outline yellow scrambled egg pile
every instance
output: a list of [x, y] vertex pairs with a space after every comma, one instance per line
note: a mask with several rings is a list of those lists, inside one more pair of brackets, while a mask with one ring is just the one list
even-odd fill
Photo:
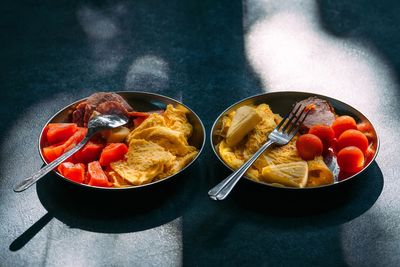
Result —
[[[245, 163], [267, 140], [268, 136], [279, 123], [282, 119], [280, 115], [274, 114], [267, 104], [260, 104], [254, 108], [262, 119], [248, 135], [238, 144], [232, 147], [228, 146], [224, 138], [216, 147], [218, 152], [221, 157], [231, 168], [236, 169]], [[249, 178], [257, 181], [266, 182], [262, 173], [263, 168], [270, 165], [276, 165], [285, 163], [298, 162], [303, 161], [297, 151], [296, 145], [297, 135], [287, 145], [281, 146], [272, 146], [259, 157], [246, 173]], [[332, 173], [323, 161], [322, 157], [318, 157], [313, 160], [307, 162], [308, 166], [308, 177], [307, 186], [309, 187], [332, 183], [333, 179]], [[220, 133], [221, 137], [225, 137], [236, 111], [232, 111], [227, 115], [222, 118], [222, 127]]]
[[112, 170], [108, 172], [109, 177], [113, 180], [115, 186], [119, 187], [133, 185], [140, 185], [164, 178], [176, 173], [187, 165], [196, 156], [198, 152], [197, 148], [189, 145], [188, 140], [192, 133], [193, 128], [186, 118], [186, 110], [168, 105], [165, 111], [161, 114], [152, 114], [137, 127], [130, 132], [126, 140], [129, 148], [124, 160], [114, 162], [110, 164]]

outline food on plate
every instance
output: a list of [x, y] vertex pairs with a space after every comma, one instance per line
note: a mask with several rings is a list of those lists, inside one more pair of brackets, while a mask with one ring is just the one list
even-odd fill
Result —
[[307, 184], [308, 176], [308, 166], [307, 162], [303, 161], [296, 161], [298, 162], [283, 163], [275, 165], [271, 165], [267, 166], [262, 169], [262, 175], [260, 176], [260, 180], [273, 184], [275, 183], [291, 187], [296, 187], [303, 188]]
[[328, 125], [327, 125], [318, 124], [311, 127], [308, 132], [310, 134], [316, 135], [322, 142], [323, 143], [324, 151], [325, 151], [330, 147], [333, 145], [335, 134], [332, 128]]
[[342, 170], [347, 173], [356, 173], [360, 171], [363, 167], [364, 165], [364, 155], [362, 151], [357, 147], [353, 146], [349, 146], [340, 150], [337, 155], [337, 161], [341, 169]]
[[111, 163], [116, 161], [123, 160], [125, 155], [128, 151], [128, 148], [126, 144], [122, 143], [109, 143], [101, 152], [99, 160], [100, 165], [103, 166], [107, 166]]
[[81, 127], [84, 126], [86, 127], [89, 120], [92, 115], [95, 111], [101, 114], [115, 114], [124, 115], [128, 117], [129, 112], [133, 111], [133, 108], [119, 95], [115, 93], [99, 92], [91, 95], [84, 101], [78, 104], [75, 109], [72, 113], [72, 122], [76, 124]]
[[340, 116], [336, 118], [334, 122], [332, 124], [332, 129], [334, 130], [335, 134], [335, 135], [338, 139], [342, 133], [347, 130], [352, 129], [357, 129], [357, 125], [355, 120], [351, 116], [343, 115], [345, 116]]
[[306, 187], [311, 187], [323, 185], [332, 184], [334, 181], [334, 179], [332, 171], [326, 165], [322, 156], [318, 156], [314, 158], [314, 159], [307, 162], [308, 166], [308, 178]]
[[312, 126], [317, 125], [331, 125], [335, 119], [336, 115], [333, 107], [328, 101], [314, 97], [310, 97], [297, 103], [307, 107], [311, 106], [313, 107], [304, 121], [301, 127], [301, 132], [307, 132]]
[[230, 146], [234, 146], [241, 141], [244, 137], [246, 135], [261, 121], [261, 118], [254, 108], [247, 106], [242, 106], [236, 110], [231, 122], [231, 124], [227, 132], [226, 139], [226, 143]]
[[87, 174], [88, 184], [93, 186], [106, 187], [111, 187], [112, 183], [109, 181], [107, 176], [103, 170], [102, 167], [98, 161], [95, 161], [88, 163], [87, 170]]
[[189, 122], [186, 116], [188, 110], [179, 106], [167, 105], [166, 109], [152, 112], [143, 112], [134, 110], [122, 97], [114, 93], [95, 93], [79, 104], [71, 112], [71, 122], [61, 123], [51, 123], [46, 126], [43, 136], [42, 151], [47, 163], [52, 161], [79, 143], [87, 133], [87, 123], [91, 117], [100, 114], [122, 114], [129, 117], [130, 121], [127, 125], [111, 130], [107, 130], [95, 135], [85, 146], [64, 162], [57, 167], [58, 172], [65, 177], [73, 181], [99, 187], [125, 187], [145, 184], [165, 178], [178, 172], [190, 163], [198, 153], [198, 149], [187, 143], [193, 132], [193, 127]]
[[338, 139], [338, 149], [341, 149], [345, 147], [351, 146], [355, 146], [359, 148], [362, 152], [366, 152], [366, 149], [367, 151], [369, 145], [367, 137], [361, 132], [357, 130], [351, 129], [350, 129], [343, 132]]
[[[310, 97], [295, 104], [303, 104], [310, 108], [309, 114], [301, 126], [299, 131], [287, 145], [281, 146], [276, 145], [269, 148], [256, 160], [246, 173], [246, 176], [253, 180], [277, 186], [304, 188], [302, 187], [315, 187], [335, 183], [335, 176], [332, 171], [336, 162], [340, 170], [338, 177], [346, 178], [359, 171], [371, 161], [375, 153], [374, 141], [376, 138], [372, 126], [361, 122], [360, 127], [350, 115], [338, 116], [333, 107], [328, 101], [315, 97]], [[221, 125], [215, 132], [221, 137], [216, 146], [216, 151], [227, 165], [234, 169], [240, 168], [266, 141], [268, 136], [282, 119], [279, 114], [275, 114], [267, 104], [261, 104], [256, 106], [248, 105], [242, 106], [228, 113], [221, 118]], [[337, 161], [331, 159], [337, 157]], [[357, 130], [358, 127], [364, 131]]]
[[303, 160], [311, 160], [318, 156], [322, 155], [323, 148], [323, 144], [320, 138], [317, 136], [313, 134], [308, 133], [308, 134], [301, 135], [297, 140], [296, 145], [297, 150], [300, 156]]
[[83, 183], [85, 179], [85, 166], [83, 163], [79, 163], [75, 164], [71, 162], [64, 162], [59, 165], [58, 168], [59, 173], [63, 175], [65, 177], [69, 179], [79, 183]]
[[[254, 180], [262, 182], [276, 185], [296, 187], [306, 187], [309, 175], [308, 162], [302, 159], [296, 147], [296, 142], [299, 136], [295, 136], [287, 145], [270, 147], [259, 157], [246, 173], [248, 177]], [[252, 108], [261, 118], [260, 122], [251, 129], [237, 145], [229, 146], [226, 141], [226, 137], [235, 115], [235, 111], [231, 112], [222, 118], [222, 124], [220, 134], [223, 138], [217, 145], [217, 150], [222, 159], [231, 167], [235, 169], [239, 168], [249, 158], [265, 143], [269, 134], [279, 123], [282, 119], [280, 115], [273, 113], [268, 104], [261, 104], [257, 106], [248, 106], [248, 108]], [[323, 162], [318, 166], [323, 165], [327, 168]]]
[[172, 105], [168, 105], [164, 113], [162, 114], [153, 113], [136, 128], [131, 131], [127, 138], [127, 142], [129, 147], [125, 159], [127, 160], [117, 161], [110, 164], [111, 168], [114, 172], [113, 177], [118, 175], [122, 178], [116, 178], [116, 181], [123, 179], [134, 185], [140, 185], [169, 176], [177, 172], [185, 166], [197, 155], [198, 151], [195, 147], [188, 145], [188, 138], [192, 133], [192, 125], [186, 120], [185, 110], [173, 107]]

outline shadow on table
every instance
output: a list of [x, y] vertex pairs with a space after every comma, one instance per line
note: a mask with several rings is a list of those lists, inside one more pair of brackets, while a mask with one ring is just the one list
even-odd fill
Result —
[[[244, 180], [240, 181], [236, 188], [226, 200], [219, 202], [211, 201], [206, 194], [202, 195], [203, 201], [188, 211], [183, 218], [183, 233], [184, 263], [198, 262], [199, 266], [206, 265], [211, 259], [215, 264], [248, 266], [261, 265], [297, 266], [301, 257], [304, 266], [315, 265], [326, 265], [328, 261], [333, 266], [345, 266], [341, 245], [341, 226], [360, 216], [372, 207], [382, 192], [384, 182], [382, 172], [377, 164], [373, 163], [365, 173], [347, 182], [326, 190], [309, 191], [301, 190], [298, 194], [294, 191], [269, 188]], [[208, 189], [230, 173], [226, 168], [221, 168], [221, 163], [209, 160]], [[200, 256], [196, 251], [202, 251]], [[221, 255], [230, 255], [222, 258]]]
[[200, 163], [196, 162], [186, 170], [171, 179], [144, 188], [125, 191], [116, 191], [106, 192], [85, 188], [81, 188], [60, 179], [54, 175], [38, 184], [37, 190], [39, 198], [44, 207], [55, 217], [69, 226], [95, 232], [115, 233], [134, 232], [153, 228], [169, 222], [181, 216], [187, 204], [187, 199], [186, 194], [190, 194], [196, 187], [195, 183], [196, 179], [187, 179], [190, 174], [198, 172], [199, 164]]
[[195, 178], [192, 173], [198, 173], [199, 163], [197, 162], [174, 178], [140, 190], [106, 192], [79, 187], [63, 180], [52, 173], [37, 183], [37, 191], [39, 199], [48, 212], [15, 240], [9, 247], [11, 251], [17, 251], [30, 241], [34, 236], [55, 217], [72, 228], [78, 228], [94, 232], [115, 233], [135, 232], [153, 228], [167, 223], [181, 216], [190, 201], [190, 195], [196, 187]]

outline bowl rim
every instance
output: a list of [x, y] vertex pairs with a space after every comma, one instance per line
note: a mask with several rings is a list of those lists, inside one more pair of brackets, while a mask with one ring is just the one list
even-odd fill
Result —
[[224, 115], [231, 109], [235, 106], [240, 104], [246, 101], [263, 96], [273, 95], [288, 94], [302, 94], [307, 95], [304, 97], [313, 97], [311, 96], [319, 97], [330, 100], [331, 99], [345, 106], [350, 107], [355, 110], [359, 113], [370, 122], [374, 130], [376, 137], [376, 149], [373, 157], [366, 166], [364, 166], [362, 170], [350, 176], [343, 180], [334, 182], [330, 184], [323, 185], [312, 187], [306, 187], [300, 188], [283, 186], [281, 187], [266, 183], [254, 180], [244, 175], [243, 177], [247, 180], [256, 184], [276, 189], [300, 191], [313, 190], [331, 187], [341, 185], [348, 182], [357, 176], [363, 173], [375, 160], [379, 151], [380, 147], [380, 141], [377, 130], [371, 122], [370, 119], [357, 109], [350, 105], [342, 101], [332, 97], [325, 95], [303, 91], [276, 91], [274, 92], [266, 92], [258, 94], [253, 95], [242, 99], [234, 103], [221, 112], [215, 120], [211, 128], [209, 138], [212, 149], [216, 157], [228, 168], [232, 171], [235, 170], [222, 160], [213, 143], [213, 135], [215, 128], [217, 124]]
[[[181, 105], [189, 110], [195, 117], [199, 122], [201, 126], [201, 131], [203, 135], [202, 142], [198, 152], [196, 156], [183, 168], [176, 173], [150, 183], [135, 186], [123, 187], [106, 187], [94, 186], [86, 184], [73, 181], [65, 177], [56, 171], [56, 168], [51, 171], [64, 180], [72, 184], [80, 186], [83, 188], [85, 188], [103, 191], [120, 191], [118, 190], [126, 191], [138, 189], [147, 187], [161, 183], [171, 179], [181, 173], [194, 163], [198, 158], [202, 152], [204, 148], [207, 139], [204, 125], [202, 121], [198, 115], [191, 108], [179, 101], [170, 97], [156, 93], [141, 91], [135, 91], [129, 90], [131, 91], [103, 91], [109, 93], [115, 93], [120, 95], [128, 93], [129, 94], [133, 93], [134, 94], [145, 95], [154, 97], [163, 98], [170, 101], [175, 103]], [[54, 114], [50, 117], [44, 125], [40, 133], [37, 145], [40, 156], [44, 164], [48, 164], [43, 155], [41, 146], [41, 142], [44, 131], [47, 125], [56, 117], [61, 113], [87, 99], [90, 96], [83, 98], [79, 99], [61, 108]]]

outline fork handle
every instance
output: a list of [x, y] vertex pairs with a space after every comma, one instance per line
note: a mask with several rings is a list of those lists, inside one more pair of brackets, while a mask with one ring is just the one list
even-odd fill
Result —
[[208, 194], [212, 200], [224, 200], [232, 190], [233, 188], [250, 167], [258, 158], [270, 145], [275, 142], [268, 140], [262, 147], [239, 168], [226, 178], [210, 190]]

